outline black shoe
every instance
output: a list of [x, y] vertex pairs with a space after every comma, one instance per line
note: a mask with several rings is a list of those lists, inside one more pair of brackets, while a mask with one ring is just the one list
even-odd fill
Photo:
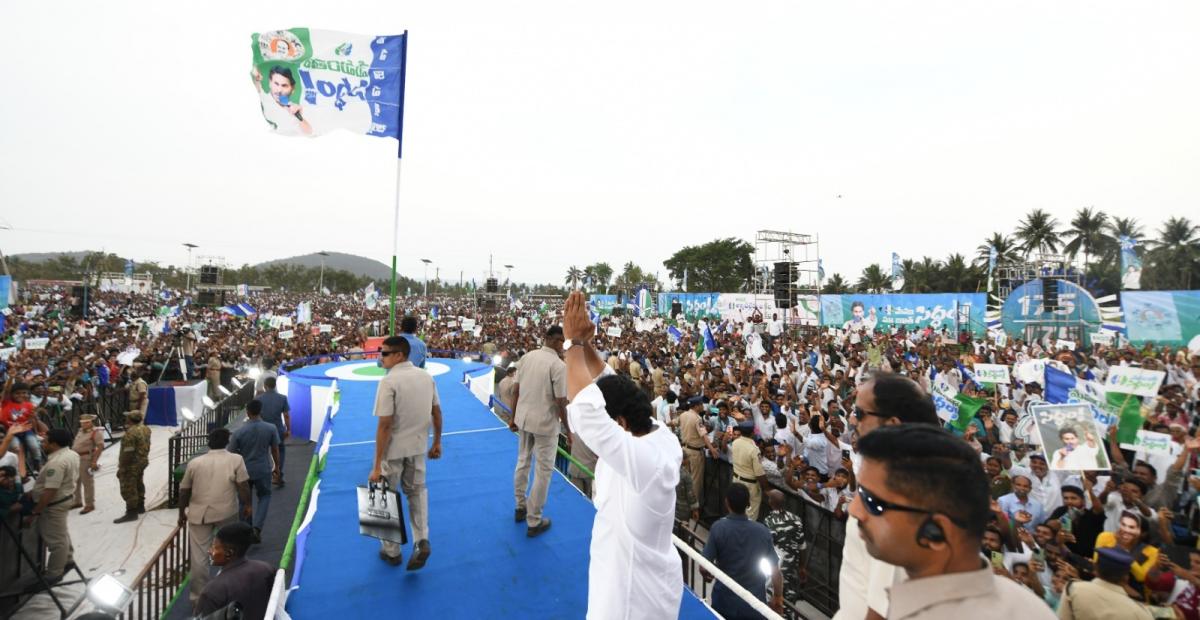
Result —
[[144, 504], [139, 504], [139, 505], [137, 509], [137, 514], [144, 514], [146, 511]]
[[388, 564], [392, 566], [398, 566], [401, 562], [402, 556], [398, 555], [393, 557], [388, 555], [381, 549], [379, 553], [379, 557]]
[[428, 541], [423, 539], [419, 541], [414, 545], [416, 550], [413, 556], [409, 561], [406, 567], [408, 571], [418, 570], [424, 566], [430, 554], [430, 546]]
[[527, 513], [526, 509], [522, 508], [515, 509], [514, 518], [514, 522], [521, 522], [526, 521], [527, 517]]
[[544, 518], [538, 525], [527, 529], [527, 537], [532, 538], [538, 536], [551, 528], [551, 520], [548, 518]]
[[261, 532], [260, 528], [253, 528], [253, 544], [259, 544], [262, 542], [261, 537]]
[[126, 512], [123, 516], [118, 518], [113, 521], [114, 524], [135, 521], [139, 518], [136, 512]]

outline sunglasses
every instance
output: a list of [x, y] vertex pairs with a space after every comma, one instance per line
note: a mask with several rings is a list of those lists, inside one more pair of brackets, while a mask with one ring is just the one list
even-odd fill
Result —
[[864, 420], [866, 417], [871, 416], [882, 417], [879, 413], [875, 412], [867, 411], [855, 405], [852, 413], [857, 420], [860, 421]]
[[[857, 492], [869, 514], [873, 516], [881, 516], [888, 510], [928, 515], [939, 514], [945, 514], [936, 511], [898, 504], [886, 501], [876, 496], [860, 483]], [[952, 522], [961, 527], [965, 527], [960, 520], [949, 515], [944, 515]]]
[[400, 353], [400, 351], [398, 350], [386, 351], [381, 350], [381, 356], [385, 357], [393, 354]]

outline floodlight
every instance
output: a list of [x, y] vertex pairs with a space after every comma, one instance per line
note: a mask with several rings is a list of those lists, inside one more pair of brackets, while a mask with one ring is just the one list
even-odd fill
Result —
[[219, 392], [223, 395], [227, 397], [232, 395], [232, 392], [226, 388], [222, 385], [218, 385], [217, 388]]
[[216, 403], [207, 395], [202, 396], [202, 401], [205, 406], [210, 409], [214, 409]]
[[181, 407], [181, 413], [185, 420], [190, 421], [194, 421], [198, 418], [191, 409], [187, 407]]
[[87, 599], [99, 608], [113, 613], [124, 611], [133, 597], [133, 591], [110, 574], [104, 574], [94, 579], [88, 584], [86, 592]]

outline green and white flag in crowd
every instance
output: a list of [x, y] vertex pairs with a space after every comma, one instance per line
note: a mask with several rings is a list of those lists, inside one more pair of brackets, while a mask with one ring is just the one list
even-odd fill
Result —
[[953, 400], [958, 404], [958, 409], [957, 416], [949, 422], [950, 424], [959, 431], [965, 431], [968, 425], [975, 419], [982, 406], [988, 403], [987, 399], [971, 397], [960, 393], [955, 396]]
[[292, 28], [252, 34], [252, 62], [250, 79], [259, 98], [263, 116], [272, 131], [282, 135], [315, 137], [339, 129], [367, 135], [401, 139], [407, 34], [374, 36], [305, 28]]

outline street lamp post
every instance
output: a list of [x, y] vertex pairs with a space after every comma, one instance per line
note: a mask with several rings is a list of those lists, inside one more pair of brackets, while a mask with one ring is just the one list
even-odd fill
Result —
[[323, 280], [323, 276], [325, 268], [325, 258], [330, 255], [326, 252], [322, 251], [317, 253], [321, 258], [321, 266], [319, 280], [318, 292], [324, 294]]
[[508, 264], [504, 265], [507, 271], [506, 278], [507, 289], [510, 293], [512, 286], [511, 281], [511, 271], [514, 265]]
[[190, 280], [192, 269], [192, 253], [193, 249], [199, 247], [198, 245], [190, 243], [184, 243], [183, 245], [187, 248], [188, 256], [188, 262], [186, 272], [187, 272], [185, 292], [190, 292]]
[[428, 297], [428, 267], [432, 262], [431, 260], [422, 258], [421, 260], [424, 264], [424, 276], [423, 293], [423, 297]]

